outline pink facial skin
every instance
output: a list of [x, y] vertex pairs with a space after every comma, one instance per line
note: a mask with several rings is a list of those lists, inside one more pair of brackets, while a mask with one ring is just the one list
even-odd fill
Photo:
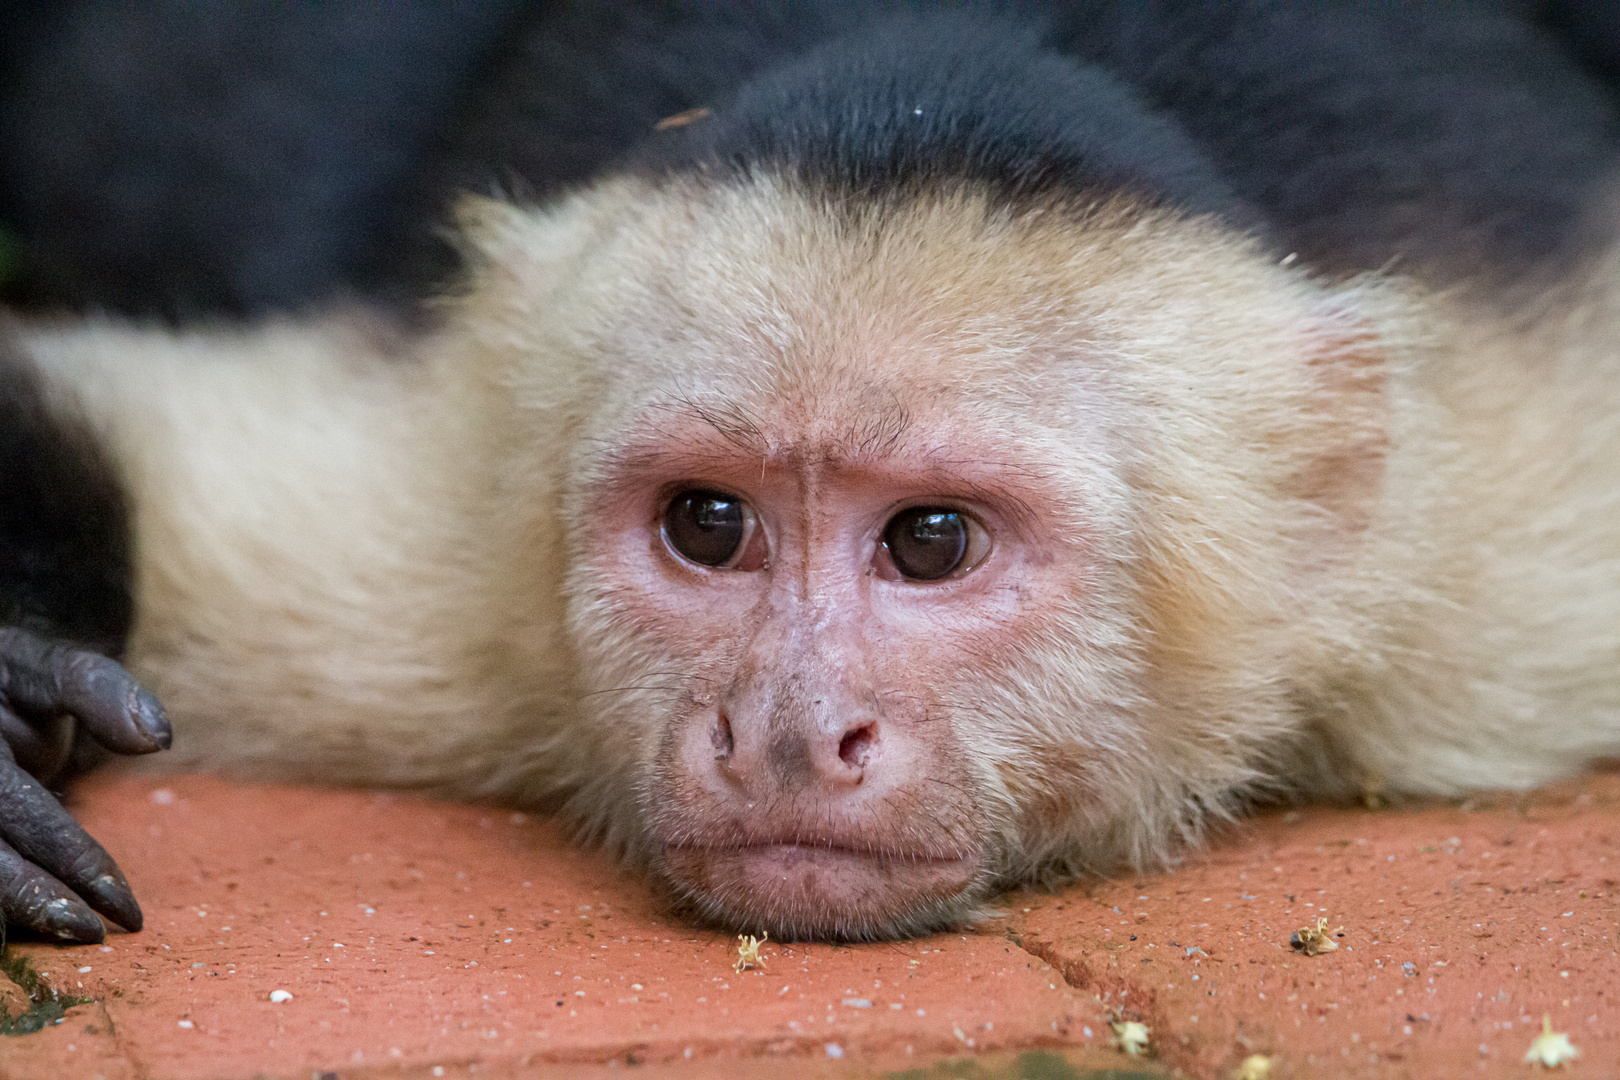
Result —
[[[696, 409], [661, 411], [600, 473], [589, 500], [602, 510], [585, 556], [611, 603], [651, 655], [675, 658], [686, 689], [661, 719], [653, 775], [641, 785], [661, 871], [698, 910], [732, 925], [769, 929], [773, 937], [866, 937], [903, 933], [965, 910], [993, 877], [994, 844], [988, 811], [997, 766], [971, 731], [975, 686], [1044, 623], [1034, 597], [1062, 597], [1085, 545], [1055, 543], [1039, 484], [1003, 449], [913, 420], [882, 446], [814, 434], [827, 426], [799, 419], [772, 432], [716, 425]], [[898, 511], [921, 505], [964, 511], [982, 530], [978, 563], [939, 581], [905, 580], [883, 543], [884, 528]], [[750, 505], [761, 535], [732, 569], [707, 568], [681, 556], [664, 532], [665, 513], [673, 497], [693, 488], [721, 491]]]

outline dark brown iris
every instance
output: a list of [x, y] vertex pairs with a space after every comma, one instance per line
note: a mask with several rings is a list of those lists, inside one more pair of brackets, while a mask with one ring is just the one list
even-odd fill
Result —
[[663, 527], [670, 546], [683, 557], [701, 565], [715, 567], [724, 566], [739, 554], [749, 531], [748, 513], [744, 503], [735, 497], [711, 490], [688, 490], [675, 495], [665, 511]]
[[920, 507], [902, 511], [893, 517], [884, 530], [883, 539], [896, 568], [903, 577], [914, 580], [930, 581], [945, 578], [962, 566], [969, 544], [969, 528], [963, 514], [953, 510], [934, 507]]

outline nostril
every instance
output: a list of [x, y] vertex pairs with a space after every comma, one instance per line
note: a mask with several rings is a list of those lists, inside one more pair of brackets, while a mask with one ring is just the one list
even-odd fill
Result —
[[718, 715], [716, 724], [711, 733], [711, 742], [715, 750], [715, 760], [725, 760], [730, 758], [734, 749], [734, 740], [729, 720], [723, 712]]
[[839, 745], [839, 756], [847, 764], [855, 768], [862, 768], [867, 764], [876, 740], [872, 725], [864, 725], [845, 734]]

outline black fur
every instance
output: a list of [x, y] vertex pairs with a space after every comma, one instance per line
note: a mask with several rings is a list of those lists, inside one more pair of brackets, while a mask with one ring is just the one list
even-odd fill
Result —
[[641, 146], [664, 118], [727, 101], [748, 79], [793, 60], [806, 50], [900, 6], [890, 0], [822, 0], [812, 3], [637, 3], [632, 0], [535, 5], [510, 27], [506, 41], [442, 146], [418, 178], [386, 244], [413, 291], [427, 293], [456, 276], [458, 253], [438, 229], [422, 226], [439, 220], [459, 192], [503, 193], [538, 202], [593, 179]]
[[[1494, 5], [1074, 3], [975, 3], [949, 9], [906, 3], [561, 3], [519, 7], [516, 0], [455, 5], [342, 3], [269, 8], [80, 3], [62, 9], [29, 5], [31, 33], [0, 84], [0, 216], [23, 240], [28, 299], [181, 314], [301, 306], [347, 288], [372, 295], [431, 292], [456, 270], [437, 228], [456, 192], [503, 190], [540, 200], [616, 167], [730, 169], [781, 165], [845, 185], [954, 174], [991, 179], [1006, 192], [1119, 184], [1161, 201], [1225, 212], [1245, 228], [1263, 218], [1276, 244], [1333, 273], [1404, 265], [1437, 277], [1518, 274], [1577, 247], [1582, 208], [1615, 162], [1616, 19], [1609, 5], [1583, 0], [1518, 0]], [[655, 134], [657, 120], [704, 106], [706, 121]]]
[[1055, 191], [1077, 194], [1123, 191], [1149, 202], [1242, 217], [1237, 200], [1203, 153], [1171, 119], [1151, 113], [1125, 85], [1106, 72], [1044, 48], [1037, 27], [1004, 17], [907, 13], [875, 21], [747, 82], [717, 106], [713, 116], [649, 138], [629, 164], [653, 172], [699, 170], [719, 180], [760, 170], [780, 171], [844, 197], [969, 182], [1014, 202]]
[[35, 372], [0, 323], [0, 626], [17, 626], [114, 656], [120, 655], [131, 628], [133, 615], [130, 523], [125, 491], [115, 469], [87, 427], [50, 409]]
[[1155, 106], [1175, 117], [1241, 195], [1259, 208], [1305, 261], [1328, 270], [1420, 269], [1431, 276], [1510, 275], [1577, 248], [1589, 199], [1617, 165], [1614, 100], [1532, 21], [1499, 5], [1305, 3], [1232, 6], [1158, 2], [1096, 5], [1096, 13], [1054, 26], [1055, 44], [1122, 74]]
[[[977, 176], [1014, 189], [1115, 183], [1195, 209], [1223, 209], [1240, 228], [1264, 223], [1275, 244], [1332, 273], [1404, 267], [1443, 281], [1471, 275], [1507, 279], [1580, 251], [1583, 211], [1617, 163], [1615, 96], [1565, 49], [1582, 28], [1601, 42], [1609, 13], [1572, 11], [1564, 5], [1392, 5], [980, 4], [948, 14], [911, 5], [558, 5], [532, 14], [518, 29], [415, 203], [420, 212], [445, 204], [459, 191], [502, 187], [539, 200], [619, 166], [740, 169], [774, 163], [867, 189], [931, 173]], [[408, 232], [397, 261], [428, 287], [452, 273], [452, 253], [423, 231]], [[697, 108], [711, 109], [709, 118], [659, 136], [656, 121]], [[919, 119], [912, 100], [934, 102]]]
[[1529, 12], [1536, 22], [1555, 38], [1567, 44], [1579, 61], [1613, 93], [1620, 94], [1620, 3], [1615, 0], [1530, 0]]

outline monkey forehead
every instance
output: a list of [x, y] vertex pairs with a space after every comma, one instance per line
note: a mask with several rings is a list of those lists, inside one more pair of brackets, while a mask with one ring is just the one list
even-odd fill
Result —
[[969, 189], [831, 204], [793, 186], [763, 178], [752, 184], [716, 190], [643, 192], [635, 221], [598, 249], [580, 276], [582, 295], [613, 294], [615, 306], [589, 334], [596, 347], [595, 376], [584, 381], [582, 403], [596, 438], [622, 445], [644, 431], [658, 438], [685, 432], [698, 441], [715, 436], [754, 458], [791, 454], [807, 460], [858, 459], [904, 445], [911, 451], [1000, 442], [1006, 454], [1044, 429], [1070, 442], [1108, 441], [1122, 397], [1142, 397], [1130, 384], [1160, 379], [1165, 363], [1254, 366], [1256, 342], [1287, 321], [1287, 290], [1269, 308], [1253, 301], [1278, 274], [1241, 236], [1116, 197], [1009, 208]]
[[1017, 461], [1039, 443], [1105, 444], [1118, 420], [1104, 409], [1105, 395], [1086, 392], [1084, 375], [1049, 379], [1050, 358], [1023, 357], [1012, 371], [986, 371], [1001, 364], [954, 352], [947, 343], [911, 340], [905, 334], [876, 332], [806, 345], [826, 354], [822, 362], [750, 363], [729, 350], [724, 359], [691, 369], [678, 379], [651, 379], [634, 392], [604, 395], [595, 408], [596, 448], [614, 447], [618, 458], [680, 456], [693, 461], [706, 458], [854, 470], [905, 461], [934, 470], [970, 457]]
[[1323, 295], [1305, 276], [1278, 266], [1257, 244], [1210, 219], [1191, 218], [1108, 193], [1007, 205], [970, 186], [833, 198], [768, 174], [743, 182], [703, 185], [690, 180], [603, 183], [560, 208], [536, 214], [507, 207], [484, 228], [487, 267], [474, 293], [482, 342], [542, 444], [562, 424], [582, 437], [569, 440], [576, 481], [678, 451], [695, 465], [708, 458], [857, 463], [903, 452], [912, 461], [967, 460], [1040, 461], [1077, 475], [1123, 474], [1157, 453], [1154, 433], [1196, 427], [1250, 448], [1283, 443], [1263, 428], [1293, 414], [1272, 406], [1301, 389], [1300, 334]]
[[822, 456], [892, 439], [917, 411], [967, 401], [1030, 395], [1048, 363], [1084, 346], [1062, 330], [1061, 278], [1053, 245], [1021, 245], [981, 201], [968, 196], [892, 205], [830, 207], [764, 178], [751, 186], [702, 192], [665, 190], [643, 196], [632, 221], [589, 257], [574, 294], [585, 297], [611, 292], [615, 305], [588, 333], [595, 345], [585, 403], [602, 429], [619, 431], [639, 422], [655, 425], [673, 413], [688, 412], [733, 437], [781, 449], [792, 443], [823, 443]]
[[[752, 184], [693, 194], [663, 190], [647, 209], [648, 224], [622, 254], [640, 271], [616, 275], [636, 284], [622, 292], [626, 317], [616, 336], [621, 357], [655, 377], [685, 365], [737, 395], [755, 387], [785, 390], [798, 397], [825, 386], [880, 380], [910, 387], [1007, 386], [1037, 371], [1037, 359], [1074, 346], [1086, 274], [1076, 260], [1080, 230], [1067, 215], [1001, 207], [969, 189], [930, 195], [879, 195], [868, 201], [830, 201], [765, 177]], [[1117, 226], [1123, 207], [1106, 215]], [[1101, 222], [1085, 232], [1108, 230]]]
[[588, 427], [615, 429], [662, 398], [803, 399], [863, 380], [904, 389], [904, 398], [1018, 398], [1024, 414], [1058, 416], [1100, 379], [1133, 378], [1128, 365], [1088, 362], [1121, 350], [1154, 361], [1248, 368], [1257, 343], [1299, 313], [1305, 278], [1282, 272], [1260, 245], [1212, 218], [1188, 217], [1117, 193], [1063, 194], [1008, 204], [971, 185], [838, 196], [763, 173], [743, 182], [705, 184], [681, 177], [656, 186], [629, 179], [608, 181], [538, 213], [490, 201], [467, 206], [468, 240], [485, 256], [464, 306], [477, 316], [467, 323], [518, 402], [546, 412], [562, 408]]
[[876, 193], [865, 199], [836, 199], [765, 175], [747, 183], [704, 188], [677, 181], [653, 191], [608, 190], [596, 196], [614, 222], [534, 318], [563, 323], [571, 341], [590, 340], [584, 404], [606, 423], [618, 425], [670, 398], [737, 401], [756, 417], [786, 403], [835, 397], [882, 411], [898, 400], [905, 409], [1000, 399], [1015, 402], [1022, 416], [1057, 425], [1069, 423], [1074, 406], [1106, 382], [1134, 377], [1120, 351], [1176, 363], [1219, 364], [1277, 335], [1298, 312], [1299, 287], [1249, 240], [1214, 222], [1148, 207], [1124, 195], [1056, 196], [1011, 207], [965, 184], [950, 190]]

